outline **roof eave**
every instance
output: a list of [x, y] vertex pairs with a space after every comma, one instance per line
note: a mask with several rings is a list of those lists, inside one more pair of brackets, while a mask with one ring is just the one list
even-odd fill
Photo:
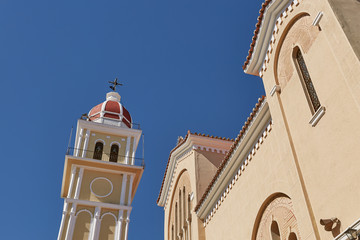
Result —
[[[250, 148], [253, 144], [254, 139], [259, 135], [263, 128], [266, 124], [271, 118], [269, 108], [266, 100], [264, 100], [261, 107], [258, 111], [256, 116], [253, 120], [250, 127], [242, 140], [238, 142], [237, 146], [235, 146], [235, 150], [231, 154], [224, 170], [217, 178], [214, 184], [211, 188], [206, 197], [196, 211], [197, 214], [200, 219], [205, 219], [208, 214], [228, 184], [230, 178], [232, 178], [233, 174], [232, 170], [237, 169], [239, 164], [241, 164], [242, 160], [247, 153]], [[240, 159], [240, 162], [235, 160]]]
[[272, 0], [265, 6], [260, 10], [260, 12], [264, 11], [263, 17], [258, 18], [259, 29], [256, 28], [252, 43], [254, 49], [250, 49], [249, 52], [250, 60], [246, 61], [243, 67], [245, 73], [257, 76], [259, 76], [262, 67], [266, 56], [269, 45], [274, 29], [276, 22], [280, 16], [293, 1], [294, 0]]
[[157, 202], [157, 205], [163, 207], [165, 206], [168, 193], [169, 189], [170, 189], [171, 179], [175, 165], [174, 167], [175, 161], [173, 160], [176, 155], [184, 149], [186, 149], [191, 143], [188, 136], [191, 134], [189, 132], [185, 140], [181, 143], [170, 153], [169, 166], [165, 173], [164, 184], [161, 189], [160, 191], [159, 198]]

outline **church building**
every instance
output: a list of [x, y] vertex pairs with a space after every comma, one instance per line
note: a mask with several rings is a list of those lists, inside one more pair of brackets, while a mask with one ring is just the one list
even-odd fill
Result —
[[360, 160], [360, 2], [356, 0], [265, 0], [260, 10], [249, 52], [243, 67], [245, 73], [260, 76], [267, 96], [260, 97], [235, 140], [191, 132], [180, 138], [168, 158], [157, 202], [164, 210], [164, 240], [249, 240], [295, 240], [320, 239], [351, 240], [360, 239], [360, 183], [359, 178]]
[[[69, 149], [65, 158], [64, 168], [61, 191], [61, 196], [64, 200], [64, 204], [61, 223], [57, 240], [127, 240], [130, 217], [132, 208], [131, 204], [140, 181], [144, 168], [143, 159], [137, 159], [135, 155], [142, 132], [137, 124], [133, 123], [130, 113], [120, 102], [120, 95], [114, 91], [107, 93], [105, 101], [92, 108], [88, 114], [84, 114], [82, 118], [78, 119], [74, 147]], [[115, 90], [117, 80], [111, 89]]]

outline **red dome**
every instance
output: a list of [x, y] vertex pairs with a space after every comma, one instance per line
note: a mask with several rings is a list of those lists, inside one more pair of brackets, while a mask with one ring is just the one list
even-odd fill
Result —
[[107, 95], [107, 100], [97, 105], [91, 109], [88, 115], [89, 117], [89, 121], [91, 121], [108, 124], [113, 125], [122, 126], [126, 126], [131, 128], [132, 122], [131, 116], [129, 112], [124, 108], [120, 102], [120, 95], [115, 92], [109, 92]]

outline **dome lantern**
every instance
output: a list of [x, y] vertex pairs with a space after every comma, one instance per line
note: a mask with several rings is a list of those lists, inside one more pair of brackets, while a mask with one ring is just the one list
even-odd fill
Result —
[[120, 102], [121, 96], [116, 92], [108, 92], [106, 95], [106, 100], [103, 102], [97, 105], [90, 110], [88, 115], [89, 117], [88, 121], [89, 121], [122, 127], [128, 128], [132, 128], [132, 121], [130, 113], [127, 110]]

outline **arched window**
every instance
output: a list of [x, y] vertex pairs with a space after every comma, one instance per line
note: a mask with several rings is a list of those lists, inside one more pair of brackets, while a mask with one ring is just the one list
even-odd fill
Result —
[[178, 216], [178, 211], [177, 213], [178, 209], [177, 202], [175, 205], [175, 236], [177, 236], [178, 230], [178, 218], [177, 220]]
[[293, 232], [291, 232], [289, 236], [288, 240], [297, 240], [297, 237], [295, 233]]
[[321, 105], [316, 92], [309, 73], [305, 62], [302, 54], [299, 48], [294, 49], [294, 56], [298, 69], [301, 74], [300, 79], [301, 77], [303, 87], [309, 103], [311, 110], [313, 114], [321, 107]]
[[188, 214], [188, 218], [190, 222], [191, 218], [190, 220], [191, 216], [191, 194], [188, 194], [187, 201], [188, 199], [187, 203], [188, 201], [188, 208], [187, 206]]
[[273, 221], [271, 225], [271, 239], [274, 240], [280, 240], [280, 232], [279, 227], [276, 221]]
[[182, 226], [182, 202], [181, 193], [181, 189], [179, 189], [179, 231], [181, 230]]
[[111, 147], [110, 153], [110, 157], [109, 161], [112, 162], [117, 162], [118, 159], [119, 147], [117, 144], [113, 144]]
[[185, 199], [186, 197], [185, 190], [185, 186], [183, 186], [183, 221], [185, 226], [186, 224], [186, 211], [187, 213], [186, 208], [186, 203]]
[[188, 239], [192, 239], [191, 232], [191, 198], [191, 194], [188, 194], [187, 199], [187, 219], [188, 223], [187, 228], [187, 233], [188, 233], [187, 235]]
[[174, 240], [175, 240], [174, 235], [174, 225], [172, 225], [171, 232], [172, 230], [171, 235], [171, 239]]
[[102, 158], [103, 148], [104, 144], [101, 142], [97, 142], [95, 145], [94, 153], [93, 158], [94, 159], [96, 159], [101, 160]]

